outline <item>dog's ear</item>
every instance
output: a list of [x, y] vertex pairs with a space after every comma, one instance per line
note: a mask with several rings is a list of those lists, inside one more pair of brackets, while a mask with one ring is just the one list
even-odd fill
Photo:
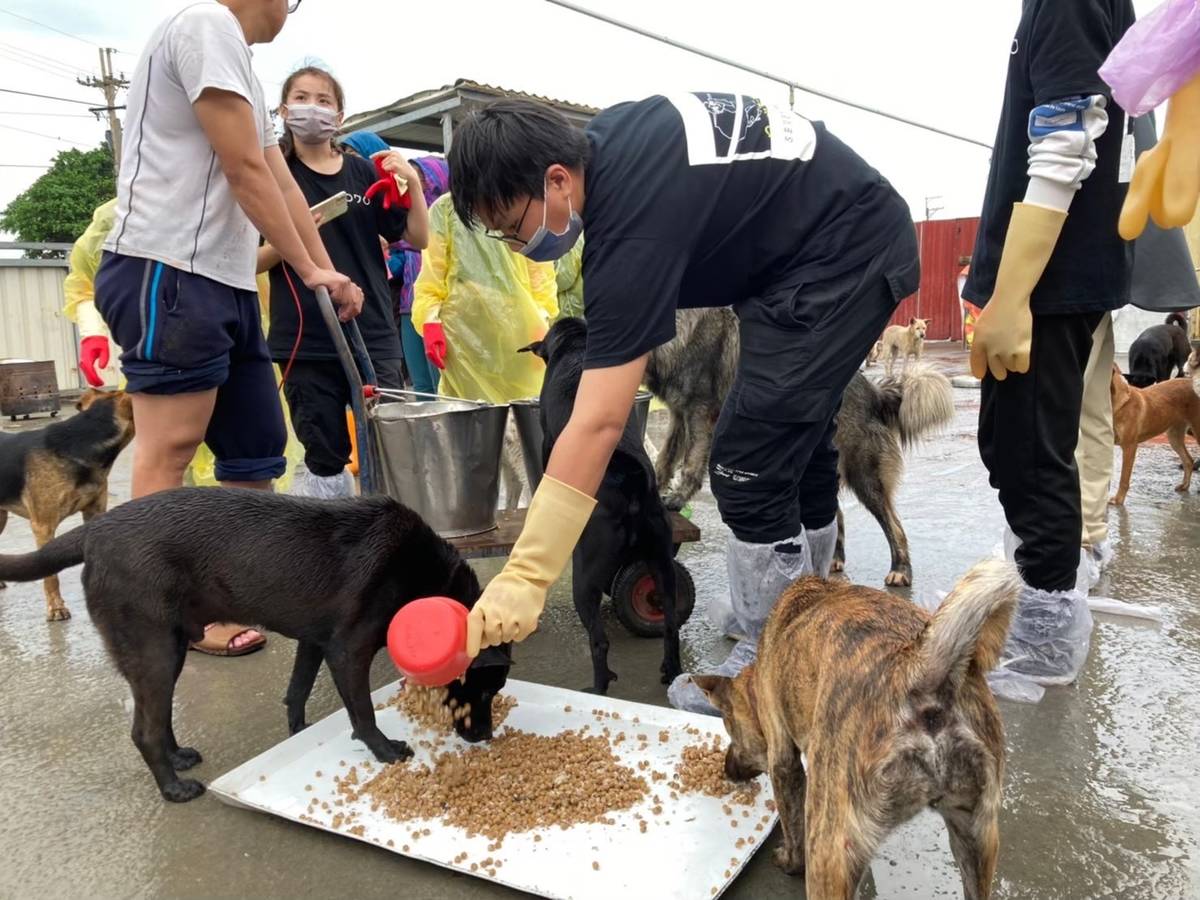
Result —
[[910, 326], [915, 325], [917, 321], [916, 317], [911, 317], [910, 320], [909, 324]]
[[105, 392], [92, 388], [88, 388], [78, 399], [75, 404], [76, 410], [82, 412], [88, 408], [99, 399], [104, 396]]
[[728, 707], [728, 697], [731, 683], [731, 679], [724, 676], [714, 675], [697, 674], [692, 676], [692, 680], [718, 709], [725, 711]]
[[517, 352], [522, 353], [529, 352], [542, 358], [545, 359], [544, 347], [545, 343], [544, 340], [538, 340], [518, 349]]

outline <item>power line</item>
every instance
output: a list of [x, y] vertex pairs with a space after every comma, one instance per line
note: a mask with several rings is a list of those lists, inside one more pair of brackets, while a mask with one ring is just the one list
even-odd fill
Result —
[[44, 28], [62, 35], [92, 46], [100, 46], [96, 42], [86, 39], [39, 21], [6, 9], [0, 8], [0, 12], [13, 17]]
[[16, 64], [25, 66], [52, 77], [75, 81], [76, 80], [76, 72], [68, 73], [54, 69], [34, 61], [31, 61], [17, 57], [7, 50], [0, 49], [0, 58], [6, 59]]
[[806, 86], [766, 71], [675, 40], [665, 36], [605, 15], [596, 11], [562, 0], [545, 0], [552, 4], [668, 45], [787, 86], [790, 92], [799, 91], [865, 112], [956, 140], [991, 150], [991, 145], [976, 139], [878, 109], [826, 92]]
[[12, 115], [42, 117], [75, 118], [94, 119], [93, 115], [86, 113], [64, 113], [36, 112], [21, 110], [0, 110], [0, 115]]
[[51, 168], [51, 166], [47, 164], [22, 164], [0, 163], [0, 168], [24, 168], [47, 169]]
[[92, 145], [82, 143], [68, 139], [22, 128], [16, 126], [0, 123], [0, 128], [6, 129], [74, 145], [78, 147], [89, 148]]
[[0, 48], [18, 54], [23, 58], [54, 68], [60, 69], [73, 75], [78, 73], [81, 67], [60, 59], [31, 51], [17, 45], [4, 42], [0, 42]]
[[51, 100], [82, 105], [89, 107], [94, 106], [93, 101], [88, 101], [61, 97], [0, 87], [0, 92]]

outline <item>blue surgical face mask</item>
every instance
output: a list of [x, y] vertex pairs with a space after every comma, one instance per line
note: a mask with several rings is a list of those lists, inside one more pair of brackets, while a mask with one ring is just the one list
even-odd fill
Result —
[[543, 222], [528, 241], [518, 252], [530, 260], [537, 262], [549, 262], [557, 260], [567, 254], [578, 240], [583, 230], [582, 218], [574, 211], [568, 196], [569, 216], [567, 226], [562, 233], [554, 233], [548, 229], [546, 222], [548, 203], [543, 201]]

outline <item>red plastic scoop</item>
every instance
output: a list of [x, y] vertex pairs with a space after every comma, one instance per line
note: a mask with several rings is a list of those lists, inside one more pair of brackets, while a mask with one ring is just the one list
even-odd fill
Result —
[[388, 630], [387, 643], [390, 656], [398, 669], [413, 684], [430, 687], [445, 685], [459, 677], [465, 672], [471, 661], [466, 652], [466, 634], [467, 608], [457, 601], [446, 597], [428, 597], [415, 600], [402, 607], [393, 618]]

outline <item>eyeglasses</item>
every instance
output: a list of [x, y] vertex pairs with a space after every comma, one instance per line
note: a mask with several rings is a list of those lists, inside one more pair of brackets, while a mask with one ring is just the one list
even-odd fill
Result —
[[[485, 230], [484, 234], [488, 237], [497, 240], [510, 244], [515, 244], [522, 247], [529, 243], [520, 237], [515, 233], [507, 233], [497, 230]], [[530, 194], [526, 205], [517, 223], [514, 232], [520, 232], [531, 205], [533, 197]]]
[[297, 11], [301, 4], [302, 0], [292, 0], [294, 1], [288, 4], [287, 10], [289, 14], [293, 14]]

